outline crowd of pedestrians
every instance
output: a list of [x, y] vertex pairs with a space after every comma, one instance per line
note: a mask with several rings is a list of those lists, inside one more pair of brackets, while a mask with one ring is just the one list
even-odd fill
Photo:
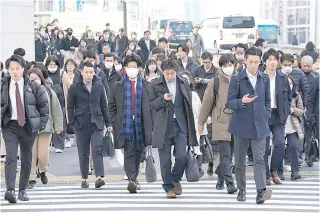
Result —
[[[1, 67], [1, 95], [2, 135], [6, 152], [2, 157], [5, 161], [6, 199], [9, 203], [16, 203], [15, 186], [17, 162], [21, 161], [21, 166], [18, 199], [22, 201], [29, 201], [26, 190], [34, 188], [38, 177], [44, 185], [49, 181], [47, 176], [49, 149], [50, 144], [57, 154], [76, 143], [82, 180], [81, 188], [89, 188], [88, 176], [93, 172], [96, 177], [95, 188], [105, 186], [102, 147], [104, 132], [113, 132], [115, 148], [123, 150], [124, 160], [124, 171], [128, 182], [127, 189], [131, 194], [143, 189], [137, 179], [145, 160], [145, 151], [148, 145], [158, 149], [163, 187], [167, 198], [175, 198], [183, 193], [181, 182], [187, 162], [189, 148], [197, 155], [200, 175], [205, 175], [202, 170], [204, 141], [208, 138], [214, 154], [213, 159], [209, 162], [208, 175], [213, 176], [213, 166], [218, 177], [216, 189], [223, 190], [226, 184], [229, 195], [238, 192], [237, 201], [246, 201], [246, 166], [253, 166], [254, 176], [257, 192], [256, 203], [261, 204], [272, 197], [271, 181], [280, 185], [284, 179], [283, 172], [285, 168], [291, 172], [291, 180], [297, 180], [301, 178], [299, 171], [303, 160], [310, 168], [319, 158], [319, 148], [315, 142], [319, 137], [319, 75], [315, 69], [320, 59], [318, 54], [309, 42], [306, 49], [301, 55], [281, 52], [274, 49], [265, 50], [263, 40], [257, 40], [255, 44], [238, 44], [232, 49], [233, 53], [220, 55], [218, 67], [213, 64], [213, 54], [205, 51], [200, 44], [192, 45], [196, 32], [183, 44], [178, 45], [176, 50], [169, 51], [166, 38], [161, 38], [156, 42], [150, 38], [150, 31], [144, 31], [144, 37], [138, 40], [134, 32], [129, 39], [125, 34], [124, 29], [119, 29], [118, 35], [114, 35], [109, 24], [97, 39], [88, 26], [80, 41], [74, 37], [72, 29], [61, 30], [56, 22], [35, 30], [35, 44], [36, 50], [35, 61], [28, 62], [24, 59], [25, 53], [23, 48], [16, 49], [13, 54]], [[235, 172], [236, 184], [231, 174]], [[301, 159], [304, 151], [305, 159]]]

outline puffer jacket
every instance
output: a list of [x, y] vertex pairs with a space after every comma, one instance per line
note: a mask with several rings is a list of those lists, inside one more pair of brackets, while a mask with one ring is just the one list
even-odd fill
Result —
[[293, 112], [289, 114], [285, 127], [285, 134], [289, 134], [292, 133], [297, 132], [299, 139], [302, 140], [304, 139], [304, 132], [301, 125], [298, 117], [303, 116], [304, 112], [303, 102], [301, 97], [299, 93], [297, 93], [297, 97], [292, 98], [291, 107], [292, 110], [293, 108]]
[[[23, 76], [24, 80], [24, 105], [26, 113], [26, 120], [28, 127], [29, 132], [34, 132], [44, 130], [46, 126], [49, 116], [49, 108], [48, 99], [44, 88], [33, 81], [30, 81], [27, 76]], [[11, 103], [9, 95], [10, 76], [7, 76], [1, 80], [2, 85], [1, 86], [1, 107], [2, 121], [1, 126], [6, 126], [11, 119], [12, 115]]]
[[56, 131], [62, 131], [63, 129], [63, 116], [59, 100], [57, 96], [53, 90], [49, 88], [47, 89], [46, 90], [46, 94], [48, 99], [49, 107], [49, 116], [47, 124], [44, 130], [39, 133], [52, 133]]

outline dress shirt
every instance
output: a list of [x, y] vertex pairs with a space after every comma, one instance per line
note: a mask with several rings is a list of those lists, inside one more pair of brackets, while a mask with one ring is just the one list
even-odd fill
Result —
[[255, 88], [257, 80], [257, 72], [256, 75], [253, 75], [246, 70], [247, 76], [248, 77], [251, 84], [254, 90], [255, 90]]
[[89, 92], [91, 93], [92, 86], [92, 82], [90, 82], [84, 81], [84, 83]]
[[24, 107], [24, 79], [23, 77], [19, 80], [20, 81], [15, 81], [11, 79], [10, 84], [9, 90], [10, 102], [11, 100], [12, 113], [11, 120], [17, 120], [18, 118], [17, 112], [16, 97], [16, 82], [18, 83], [19, 90], [20, 94], [22, 100], [21, 100]]
[[[176, 79], [172, 80], [174, 81], [166, 81], [166, 83], [170, 93], [174, 95], [172, 97], [172, 101], [174, 104], [176, 92]], [[174, 112], [173, 118], [176, 118], [176, 116]]]
[[276, 72], [273, 77], [270, 77], [269, 75], [270, 81], [270, 92], [271, 104], [271, 108], [273, 109], [277, 108], [276, 95]]
[[145, 40], [146, 45], [149, 52], [151, 51], [150, 48], [150, 40]]

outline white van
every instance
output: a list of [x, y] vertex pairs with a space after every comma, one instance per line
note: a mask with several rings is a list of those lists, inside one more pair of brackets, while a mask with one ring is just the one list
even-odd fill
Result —
[[161, 19], [163, 20], [158, 20], [152, 21], [151, 26], [151, 38], [155, 40], [157, 43], [159, 38], [164, 37], [164, 33], [166, 24], [169, 20], [173, 20], [171, 19]]
[[247, 39], [249, 34], [253, 34], [256, 39], [258, 34], [257, 27], [255, 22], [255, 18], [252, 16], [235, 15], [233, 16], [224, 16], [204, 19], [201, 24], [201, 28], [199, 32], [203, 38], [205, 49], [209, 51], [213, 49], [223, 49], [221, 50], [231, 49], [232, 46], [239, 43], [247, 43]]

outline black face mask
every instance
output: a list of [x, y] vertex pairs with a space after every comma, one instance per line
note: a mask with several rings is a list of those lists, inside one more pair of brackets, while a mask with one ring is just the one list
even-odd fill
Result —
[[72, 34], [72, 32], [67, 32], [67, 35], [71, 36]]

